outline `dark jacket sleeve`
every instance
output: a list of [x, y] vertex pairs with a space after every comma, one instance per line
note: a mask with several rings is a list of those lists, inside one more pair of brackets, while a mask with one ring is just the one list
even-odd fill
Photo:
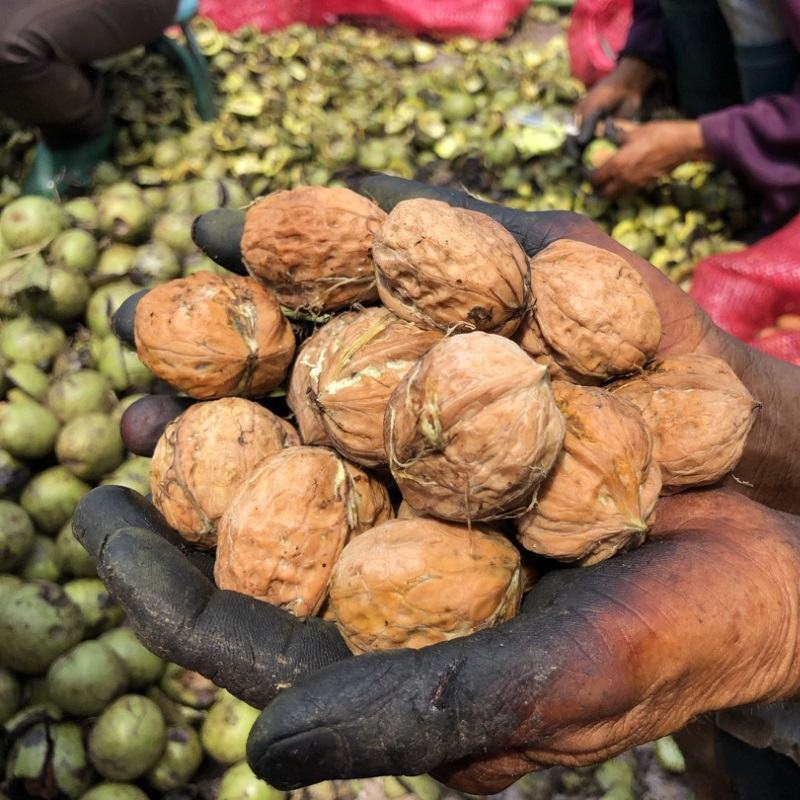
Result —
[[800, 209], [800, 83], [799, 81], [791, 95], [769, 95], [745, 105], [735, 106], [699, 117], [705, 143], [718, 162], [728, 167], [737, 174], [752, 188], [763, 194], [763, 221], [768, 224], [781, 222]]
[[624, 47], [619, 57], [635, 57], [658, 69], [668, 70], [670, 63], [670, 48], [664, 20], [658, 0], [634, 0], [632, 24]]

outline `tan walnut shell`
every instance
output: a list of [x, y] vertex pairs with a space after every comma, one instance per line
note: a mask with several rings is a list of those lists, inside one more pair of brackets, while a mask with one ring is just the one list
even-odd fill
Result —
[[562, 450], [550, 474], [541, 486], [535, 507], [517, 521], [518, 539], [525, 548], [539, 554], [565, 561], [578, 561], [586, 565], [600, 562], [620, 550], [639, 546], [655, 519], [654, 510], [661, 487], [660, 471], [652, 456], [652, 438], [642, 415], [634, 405], [601, 389], [556, 382], [552, 385], [556, 402], [566, 422], [566, 433]]
[[644, 367], [655, 354], [661, 338], [661, 320], [655, 301], [637, 271], [620, 256], [598, 247], [570, 240], [558, 240], [545, 248], [531, 260], [531, 278], [533, 298], [533, 314], [543, 341], [548, 345], [556, 362], [567, 371], [586, 377], [603, 379], [632, 373]]
[[324, 352], [315, 398], [325, 430], [332, 444], [342, 455], [364, 466], [380, 466], [389, 463], [384, 445], [383, 426], [384, 413], [392, 391], [417, 360], [442, 338], [442, 332], [422, 329], [396, 316], [385, 308], [375, 307], [358, 312], [347, 325], [337, 329]]
[[248, 208], [241, 242], [242, 256], [248, 271], [274, 291], [281, 303], [289, 307], [328, 311], [356, 303], [377, 300], [375, 277], [370, 254], [374, 234], [387, 214], [370, 200], [346, 188], [308, 186], [275, 192], [259, 200]]
[[530, 283], [528, 259], [514, 237], [496, 221], [483, 213], [452, 207], [438, 200], [413, 199], [401, 202], [394, 208], [375, 236], [373, 252], [380, 298], [384, 305], [399, 317], [426, 328], [460, 332], [477, 330], [510, 336], [518, 326], [529, 301]]
[[280, 607], [299, 617], [313, 615], [319, 610], [327, 594], [331, 572], [343, 548], [352, 534], [365, 530], [391, 518], [392, 509], [386, 487], [330, 449], [319, 447], [289, 447], [266, 459], [261, 466], [240, 488], [220, 522], [214, 576], [218, 587], [247, 594]]
[[159, 285], [147, 292], [137, 304], [135, 315], [135, 339], [138, 356], [155, 375], [194, 398], [211, 399], [227, 396], [257, 397], [266, 394], [282, 382], [293, 358], [295, 345], [294, 335], [274, 296], [254, 279], [236, 276], [223, 276], [205, 272]]
[[219, 520], [241, 485], [267, 458], [285, 447], [299, 444], [299, 436], [289, 424], [258, 404], [241, 398], [226, 398], [192, 405], [169, 424], [157, 443], [151, 462], [150, 480], [153, 502], [171, 526], [186, 540], [202, 547], [212, 547], [216, 545]]
[[322, 369], [322, 361], [325, 349], [338, 331], [350, 323], [356, 316], [356, 312], [344, 312], [337, 315], [319, 328], [302, 344], [294, 363], [288, 384], [286, 399], [287, 404], [293, 413], [300, 432], [302, 443], [309, 445], [331, 445], [330, 439], [324, 428], [317, 404], [313, 399], [316, 393], [319, 376]]
[[547, 368], [551, 379], [584, 385], [600, 385], [604, 380], [581, 375], [559, 364], [553, 351], [544, 340], [533, 312], [530, 308], [524, 316], [522, 322], [512, 338], [530, 357]]
[[732, 471], [742, 456], [748, 434], [754, 423], [759, 405], [725, 361], [712, 356], [688, 354], [663, 359], [642, 375], [608, 387], [614, 394], [631, 402], [640, 410], [653, 436], [655, 458], [661, 469], [664, 489], [674, 491], [690, 486], [713, 483]]
[[409, 371], [392, 394], [385, 414], [384, 433], [391, 471], [407, 503], [417, 511], [453, 521], [477, 521], [517, 516], [531, 507], [539, 485], [554, 464], [564, 436], [564, 421], [554, 401], [546, 368], [532, 360], [512, 341], [496, 335], [477, 332], [447, 338], [436, 345]]
[[355, 653], [404, 647], [419, 648], [470, 634], [508, 620], [518, 612], [522, 594], [522, 581], [519, 552], [503, 535], [427, 518], [388, 521], [353, 539], [345, 548], [334, 569], [330, 594], [330, 610], [347, 645]]

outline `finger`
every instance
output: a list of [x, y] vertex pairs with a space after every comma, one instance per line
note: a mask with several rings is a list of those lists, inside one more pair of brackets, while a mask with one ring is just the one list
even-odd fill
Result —
[[598, 123], [602, 117], [613, 111], [613, 108], [599, 108], [583, 117], [582, 117], [577, 137], [577, 141], [584, 146], [595, 137], [595, 133]]
[[165, 541], [204, 575], [210, 578], [213, 574], [213, 555], [207, 551], [198, 550], [190, 545], [168, 525], [164, 518], [151, 502], [138, 493], [125, 487], [110, 485], [105, 485], [93, 489], [78, 504], [73, 519], [73, 532], [96, 561], [100, 554], [100, 544], [102, 535], [117, 528], [140, 528], [151, 532]]
[[266, 704], [282, 689], [291, 686], [300, 678], [350, 654], [333, 625], [316, 618], [301, 621], [281, 609], [238, 593], [218, 590], [211, 580], [162, 534], [159, 519], [140, 505], [132, 505], [125, 496], [111, 496], [104, 490], [118, 487], [99, 487], [82, 499], [75, 516], [75, 534], [96, 561], [99, 575], [124, 610], [134, 630], [148, 648], [159, 655], [198, 672], [256, 707]]
[[143, 289], [130, 296], [124, 301], [113, 315], [111, 321], [111, 326], [114, 333], [122, 342], [131, 347], [135, 347], [135, 317], [136, 309], [140, 300], [148, 293], [149, 289]]
[[195, 402], [192, 398], [163, 395], [151, 395], [138, 399], [126, 409], [121, 418], [120, 429], [122, 437], [127, 449], [137, 455], [151, 457], [160, 438], [169, 423]]
[[196, 218], [192, 226], [192, 238], [196, 245], [217, 264], [240, 275], [246, 275], [247, 271], [242, 258], [241, 243], [244, 228], [245, 210], [221, 208], [204, 213]]

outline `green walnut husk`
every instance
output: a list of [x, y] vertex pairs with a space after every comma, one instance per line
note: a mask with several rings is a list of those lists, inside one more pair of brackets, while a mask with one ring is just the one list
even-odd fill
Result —
[[139, 695], [124, 695], [110, 704], [98, 719], [89, 736], [88, 743], [89, 755], [92, 763], [99, 773], [110, 780], [127, 781], [138, 779], [155, 766], [165, 749], [166, 727], [158, 706], [149, 699]]
[[9, 203], [0, 214], [0, 233], [11, 250], [46, 245], [65, 227], [67, 219], [65, 213], [57, 203], [43, 197], [30, 195], [22, 197]]
[[233, 764], [244, 759], [246, 755], [246, 744], [249, 733], [260, 712], [224, 690], [217, 701], [211, 707], [201, 729], [201, 738], [205, 751], [217, 762], [223, 764]]
[[122, 279], [128, 275], [137, 253], [137, 248], [132, 245], [121, 243], [113, 243], [101, 253], [94, 275], [94, 280], [108, 280], [112, 278]]
[[96, 577], [97, 571], [94, 562], [89, 554], [73, 533], [71, 519], [60, 528], [60, 530], [55, 540], [57, 562], [62, 575], [69, 577], [81, 578]]
[[130, 268], [129, 275], [132, 281], [143, 286], [149, 286], [181, 276], [181, 266], [176, 255], [172, 250], [169, 245], [161, 241], [153, 241], [139, 247]]
[[51, 384], [47, 393], [47, 404], [61, 422], [66, 423], [78, 416], [92, 412], [111, 412], [117, 402], [109, 378], [96, 370], [82, 369], [61, 376]]
[[245, 760], [233, 766], [226, 771], [222, 778], [216, 800], [286, 800], [288, 793], [274, 788], [264, 781], [258, 779]]
[[156, 686], [152, 686], [146, 690], [146, 696], [157, 704], [168, 724], [181, 726], [186, 725], [195, 726], [201, 723], [207, 717], [207, 712], [179, 704], [169, 698]]
[[119, 392], [126, 392], [132, 390], [145, 390], [152, 384], [154, 377], [137, 356], [136, 351], [122, 344], [115, 336], [111, 335], [102, 340], [99, 344], [96, 351], [98, 369], [111, 380], [112, 388]]
[[40, 458], [52, 453], [60, 428], [58, 420], [50, 410], [32, 400], [28, 402], [10, 402], [0, 403], [0, 446], [14, 457], [28, 460]]
[[85, 276], [80, 273], [61, 267], [54, 267], [49, 270], [47, 290], [42, 294], [34, 297], [30, 302], [32, 311], [38, 315], [61, 322], [70, 321], [82, 316], [87, 304], [91, 292], [89, 284]]
[[11, 671], [5, 668], [0, 668], [0, 725], [4, 723], [13, 716], [20, 707], [22, 695], [21, 688], [19, 681]]
[[91, 785], [92, 770], [87, 760], [80, 727], [73, 722], [40, 722], [27, 729], [15, 740], [8, 757], [6, 769], [7, 780], [12, 788], [23, 789], [26, 797], [47, 799], [56, 797], [79, 798]]
[[20, 673], [34, 675], [44, 673], [55, 658], [80, 641], [84, 633], [84, 622], [80, 610], [61, 587], [54, 583], [43, 581], [35, 581], [23, 585], [5, 594], [0, 601], [0, 665]]
[[49, 375], [31, 362], [20, 362], [7, 367], [5, 374], [8, 381], [37, 401], [43, 401], [50, 385]]
[[91, 295], [86, 308], [86, 321], [89, 328], [95, 336], [102, 339], [112, 334], [111, 319], [117, 310], [128, 297], [140, 290], [139, 286], [128, 280], [121, 280], [102, 287], [97, 290]]
[[160, 759], [148, 773], [147, 778], [150, 784], [158, 791], [166, 792], [176, 789], [188, 783], [201, 764], [204, 755], [199, 736], [193, 728], [188, 726], [172, 726], [167, 729], [165, 749]]
[[45, 707], [51, 711], [56, 710], [55, 716], [52, 715], [48, 716], [56, 721], [63, 718], [63, 712], [55, 704], [51, 703], [47, 693], [46, 673], [44, 676], [28, 677], [23, 686], [23, 705], [27, 707], [40, 705]]
[[74, 228], [63, 232], [54, 240], [49, 249], [49, 262], [53, 266], [81, 273], [88, 274], [94, 269], [98, 256], [98, 247], [93, 235], [89, 232], [80, 228]]
[[57, 439], [55, 449], [58, 460], [79, 478], [86, 480], [96, 480], [118, 467], [124, 458], [125, 450], [118, 426], [109, 414], [98, 412], [92, 412], [74, 417], [62, 429]]
[[32, 518], [37, 528], [47, 533], [54, 534], [70, 519], [79, 501], [92, 487], [79, 479], [62, 465], [44, 470], [30, 480], [20, 495], [20, 504]]
[[117, 626], [121, 623], [123, 616], [122, 610], [111, 597], [102, 581], [97, 578], [80, 578], [65, 583], [63, 587], [65, 593], [80, 610], [85, 624], [86, 635], [94, 637]]
[[153, 228], [152, 235], [153, 239], [165, 243], [177, 256], [184, 257], [195, 251], [196, 247], [191, 236], [191, 231], [194, 218], [192, 214], [168, 212], [159, 216]]
[[20, 461], [5, 449], [0, 448], [0, 498], [7, 497], [17, 492], [27, 481], [30, 475], [30, 470], [24, 463]]
[[89, 197], [79, 197], [68, 201], [63, 205], [63, 209], [67, 216], [68, 222], [71, 226], [75, 226], [87, 231], [93, 231], [97, 229], [99, 221], [99, 215], [95, 204]]
[[65, 344], [66, 338], [62, 329], [56, 324], [47, 320], [37, 319], [27, 316], [20, 316], [6, 322], [0, 329], [0, 355], [11, 362], [30, 362], [46, 368]]
[[49, 537], [37, 534], [34, 538], [33, 546], [17, 569], [18, 575], [26, 581], [39, 580], [58, 582], [61, 576], [61, 572], [57, 554], [57, 550], [54, 540]]
[[220, 695], [221, 690], [208, 679], [198, 673], [187, 669], [173, 663], [167, 663], [159, 685], [162, 692], [172, 700], [182, 705], [189, 706], [196, 709], [207, 709], [213, 705]]
[[141, 689], [151, 685], [158, 681], [164, 670], [164, 661], [146, 648], [138, 639], [132, 630], [128, 628], [117, 628], [99, 636], [99, 641], [111, 650], [123, 664], [129, 677], [130, 687], [134, 689]]
[[96, 785], [89, 791], [78, 799], [81, 800], [149, 800], [148, 796], [141, 789], [130, 783], [110, 782], [105, 782]]
[[21, 564], [34, 546], [34, 527], [31, 519], [21, 506], [7, 500], [0, 500], [0, 572], [9, 572]]
[[146, 457], [131, 456], [103, 479], [99, 485], [113, 485], [126, 487], [146, 496], [150, 491], [150, 469], [151, 459]]
[[94, 362], [91, 345], [94, 337], [87, 329], [81, 327], [75, 333], [65, 347], [61, 350], [53, 361], [51, 374], [54, 381], [67, 374], [85, 369], [94, 369]]
[[0, 573], [0, 601], [7, 595], [18, 588], [23, 585], [22, 579], [15, 575], [9, 574], [4, 574]]
[[59, 656], [50, 666], [46, 677], [48, 698], [65, 712], [74, 716], [85, 717], [100, 713], [110, 701], [128, 688], [128, 674], [123, 663], [109, 647], [98, 641], [84, 641]]
[[100, 232], [110, 237], [115, 241], [129, 243], [137, 243], [147, 238], [153, 221], [153, 214], [140, 190], [133, 186], [129, 191], [121, 191], [119, 187], [112, 187], [104, 192], [100, 197], [98, 202], [99, 228]]

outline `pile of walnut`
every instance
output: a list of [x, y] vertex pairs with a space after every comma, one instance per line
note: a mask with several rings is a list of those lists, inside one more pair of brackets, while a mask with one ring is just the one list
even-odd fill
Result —
[[[168, 426], [153, 456], [152, 499], [171, 525], [196, 546], [216, 549], [215, 579], [221, 588], [246, 593], [302, 617], [318, 613], [335, 622], [353, 652], [399, 647], [420, 647], [471, 633], [513, 617], [535, 576], [530, 554], [589, 566], [642, 542], [653, 524], [659, 494], [716, 482], [737, 466], [758, 405], [724, 361], [695, 354], [658, 359], [662, 323], [653, 298], [639, 274], [622, 257], [575, 241], [555, 241], [530, 260], [509, 232], [487, 216], [426, 199], [402, 201], [388, 216], [370, 201], [345, 189], [304, 188], [272, 194], [248, 208], [241, 250], [251, 278], [199, 274], [152, 289], [138, 305], [135, 324], [138, 355], [156, 374], [199, 401]], [[284, 310], [336, 313], [298, 348]], [[287, 422], [254, 401], [284, 384], [292, 419]]]

